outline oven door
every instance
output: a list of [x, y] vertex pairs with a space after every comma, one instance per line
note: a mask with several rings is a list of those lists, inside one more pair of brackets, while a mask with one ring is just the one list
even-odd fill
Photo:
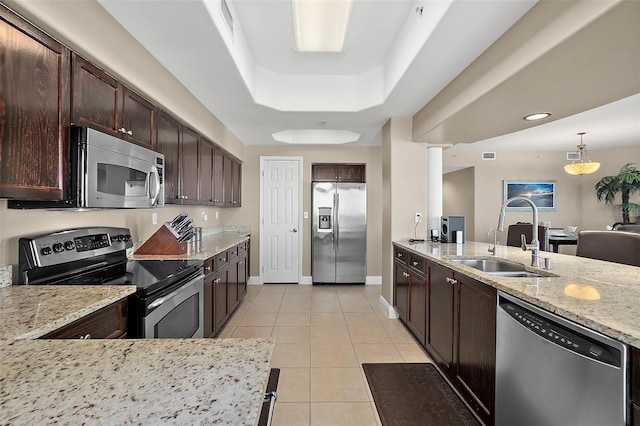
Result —
[[180, 286], [169, 294], [147, 301], [147, 313], [142, 320], [142, 325], [144, 332], [144, 338], [200, 338], [204, 337], [203, 325], [204, 321], [203, 311], [204, 307], [204, 276], [203, 274]]
[[147, 208], [164, 205], [164, 194], [162, 180], [163, 155], [92, 129], [87, 129], [86, 155], [83, 188], [84, 207], [91, 208]]

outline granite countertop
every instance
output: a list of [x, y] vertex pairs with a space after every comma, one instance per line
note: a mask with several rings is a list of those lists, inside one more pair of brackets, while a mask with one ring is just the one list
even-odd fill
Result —
[[223, 251], [228, 249], [250, 238], [250, 231], [241, 230], [239, 231], [225, 231], [203, 236], [200, 242], [188, 243], [188, 253], [179, 255], [138, 255], [133, 253], [145, 242], [140, 242], [134, 243], [132, 253], [128, 256], [132, 259], [139, 260], [180, 259], [197, 260], [205, 260], [215, 256]]
[[270, 368], [273, 341], [265, 339], [136, 339], [130, 340], [70, 340], [0, 341], [0, 424], [25, 425], [59, 423], [70, 424], [210, 424], [256, 425]]
[[85, 286], [69, 285], [35, 286], [13, 285], [0, 288], [0, 340], [29, 339], [36, 339], [46, 334], [113, 303], [135, 292], [136, 286]]
[[[524, 252], [519, 247], [497, 246], [496, 255], [492, 256], [487, 250], [488, 243], [470, 242], [463, 244], [449, 244], [429, 242], [414, 244], [405, 240], [394, 243], [455, 271], [461, 272], [468, 276], [584, 326], [640, 349], [640, 318], [637, 314], [640, 297], [640, 271], [638, 267], [549, 252], [541, 252], [541, 257], [551, 257], [552, 265], [551, 271], [529, 267], [531, 263], [531, 251]], [[490, 275], [474, 268], [450, 261], [450, 258], [465, 256], [484, 258], [500, 258], [524, 265], [528, 270], [545, 275], [553, 275], [538, 278], [504, 277]]]

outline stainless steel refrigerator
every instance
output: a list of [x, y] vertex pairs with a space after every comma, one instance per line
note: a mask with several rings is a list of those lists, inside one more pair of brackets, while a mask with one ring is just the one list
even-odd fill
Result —
[[312, 280], [314, 284], [364, 284], [366, 277], [366, 183], [348, 183], [314, 182], [312, 186]]

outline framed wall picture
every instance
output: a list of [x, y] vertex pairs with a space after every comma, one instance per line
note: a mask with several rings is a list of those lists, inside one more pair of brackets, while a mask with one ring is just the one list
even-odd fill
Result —
[[[530, 181], [520, 180], [504, 180], [503, 201], [516, 196], [528, 198], [533, 201], [539, 211], [553, 211], [557, 210], [556, 184], [556, 180], [534, 180]], [[530, 206], [524, 201], [517, 200], [512, 202], [507, 206], [507, 210], [514, 211], [524, 211], [531, 210]]]

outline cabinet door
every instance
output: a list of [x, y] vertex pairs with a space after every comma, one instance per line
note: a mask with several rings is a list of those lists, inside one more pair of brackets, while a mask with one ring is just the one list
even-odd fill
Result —
[[68, 173], [69, 143], [69, 91], [70, 51], [62, 45], [0, 5], [0, 61], [1, 65], [0, 80], [0, 197], [60, 200], [65, 197], [64, 176]]
[[338, 166], [338, 182], [350, 182], [365, 183], [365, 164], [342, 164]]
[[99, 68], [80, 57], [74, 54], [73, 59], [72, 92], [72, 103], [71, 122], [77, 125], [88, 126], [104, 132], [119, 136], [122, 135], [117, 131], [122, 99], [118, 81]]
[[454, 298], [455, 282], [452, 282], [453, 274], [449, 269], [430, 262], [429, 267], [429, 332], [427, 345], [434, 358], [443, 371], [448, 372], [453, 360], [453, 340]]
[[214, 205], [220, 206], [224, 206], [224, 153], [217, 146], [214, 150], [213, 163], [213, 199]]
[[394, 263], [394, 306], [401, 320], [406, 323], [408, 318], [409, 288], [409, 275], [407, 267], [403, 265], [397, 260]]
[[215, 274], [210, 274], [204, 277], [204, 298], [203, 317], [204, 322], [203, 326], [204, 338], [213, 337], [214, 331], [214, 319], [213, 321], [214, 303], [215, 300], [214, 295], [215, 280], [216, 278]]
[[[427, 282], [424, 277], [410, 268], [409, 271], [409, 308], [407, 324], [417, 339], [423, 346], [426, 344], [427, 308]], [[417, 263], [417, 259], [412, 259], [413, 261]]]
[[456, 275], [457, 281], [457, 297], [455, 321], [455, 378], [462, 393], [476, 410], [477, 414], [488, 424], [492, 424], [493, 413], [494, 409], [496, 345], [496, 289], [465, 276]]
[[228, 268], [217, 271], [215, 275], [214, 286], [214, 333], [217, 334], [222, 328], [226, 320], [228, 311], [227, 308], [227, 294], [228, 272]]
[[200, 204], [207, 205], [213, 204], [213, 168], [214, 146], [202, 139], [200, 143], [199, 168]]
[[155, 106], [128, 88], [123, 86], [122, 88], [123, 96], [122, 117], [120, 129], [122, 129], [123, 139], [151, 148], [155, 147], [154, 133], [155, 125]]
[[312, 180], [320, 182], [334, 182], [338, 180], [338, 173], [337, 164], [313, 164], [312, 167]]
[[231, 201], [232, 207], [241, 207], [241, 194], [242, 180], [241, 163], [237, 161], [232, 159], [231, 164], [231, 188], [232, 192]]
[[199, 176], [198, 169], [198, 159], [199, 135], [190, 129], [183, 128], [182, 144], [181, 149], [181, 171], [182, 181], [180, 198], [184, 204], [198, 204], [198, 180]]
[[176, 120], [163, 113], [159, 113], [157, 121], [157, 150], [165, 155], [164, 171], [165, 203], [179, 203], [179, 169], [180, 155], [181, 125]]
[[228, 313], [231, 314], [237, 306], [238, 302], [238, 281], [239, 275], [238, 271], [239, 267], [239, 259], [236, 257], [230, 262], [228, 279], [227, 292], [227, 299]]
[[237, 278], [238, 288], [237, 292], [238, 294], [238, 301], [243, 299], [247, 292], [247, 284], [249, 273], [248, 253], [244, 252], [245, 253], [241, 254], [238, 260], [238, 274]]

